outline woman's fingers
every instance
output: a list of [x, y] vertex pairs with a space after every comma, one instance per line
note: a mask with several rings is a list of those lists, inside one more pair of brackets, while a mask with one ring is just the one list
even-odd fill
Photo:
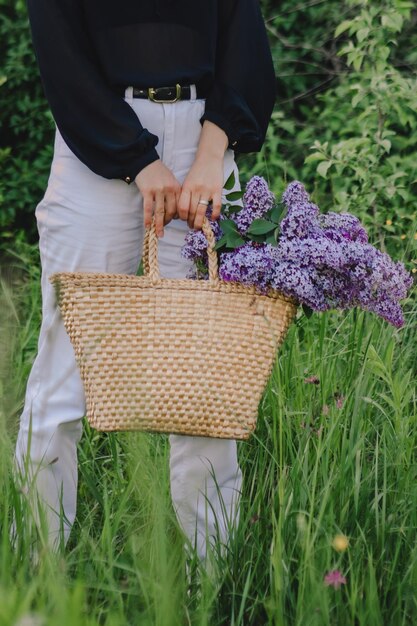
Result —
[[187, 189], [183, 187], [181, 192], [177, 206], [178, 214], [180, 218], [184, 221], [188, 219], [189, 212], [190, 206], [191, 193]]
[[[200, 200], [211, 201], [210, 193], [207, 189], [202, 191], [190, 191], [186, 189], [182, 189], [181, 193], [157, 191], [153, 194], [144, 192], [143, 197], [145, 227], [150, 226], [153, 213], [155, 216], [155, 223], [156, 233], [158, 237], [163, 237], [163, 227], [173, 219], [179, 218], [187, 221], [189, 228], [198, 229], [202, 228], [203, 222], [207, 209], [207, 204], [200, 202]], [[221, 208], [221, 193], [218, 192], [213, 195], [213, 204], [212, 219], [218, 219]]]
[[165, 196], [165, 208], [164, 225], [168, 224], [172, 219], [174, 219], [177, 212], [177, 206], [176, 197], [174, 193], [170, 193]]
[[164, 232], [163, 229], [164, 225], [165, 209], [165, 194], [161, 191], [157, 191], [155, 195], [155, 207], [154, 211], [155, 217], [155, 227], [156, 233], [158, 237], [163, 237]]
[[216, 192], [213, 194], [212, 203], [212, 210], [211, 219], [214, 220], [220, 219], [219, 218], [221, 211], [222, 203], [222, 199], [221, 190], [220, 192]]
[[145, 227], [150, 227], [152, 220], [152, 215], [155, 214], [155, 225], [157, 236], [162, 237], [164, 225], [173, 219], [177, 212], [177, 199], [181, 191], [181, 186], [171, 170], [159, 159], [158, 159], [141, 170], [135, 179], [136, 185], [143, 196], [144, 216]]
[[143, 192], [144, 221], [145, 227], [146, 229], [151, 225], [153, 213], [154, 201], [154, 194], [150, 192]]
[[188, 216], [188, 220], [187, 220], [189, 228], [194, 228], [195, 218], [196, 220], [197, 211], [199, 206], [201, 207], [202, 205], [198, 205], [198, 202], [200, 198], [200, 194], [197, 192], [193, 191], [191, 194], [190, 204], [190, 208]]
[[178, 184], [178, 188], [175, 194], [175, 197], [176, 211], [173, 219], [180, 219], [179, 210], [179, 203], [181, 195], [181, 188], [180, 184]]
[[190, 228], [201, 229], [207, 209], [207, 203], [213, 199], [215, 203], [215, 217], [220, 216], [221, 204], [221, 197], [224, 179], [224, 161], [223, 156], [213, 155], [212, 151], [207, 150], [203, 153], [200, 153], [195, 159], [183, 183], [183, 188], [182, 197], [180, 201], [180, 208], [182, 203], [187, 204], [188, 211], [182, 210], [180, 214], [181, 219], [186, 219]]
[[[194, 217], [192, 225], [189, 227], [196, 229], [201, 229], [207, 209], [206, 201], [210, 201], [210, 193], [207, 189], [203, 190], [192, 194], [192, 198], [191, 205], [195, 210], [193, 214]], [[205, 202], [200, 202], [200, 200]]]
[[150, 226], [153, 212], [155, 216], [155, 224], [157, 237], [163, 237], [164, 226], [176, 217], [187, 221], [190, 228], [201, 229], [207, 209], [207, 203], [213, 199], [212, 219], [218, 219], [221, 209], [221, 197], [223, 182], [223, 158], [215, 157], [207, 153], [203, 157], [196, 159], [190, 168], [182, 187], [171, 171], [159, 160], [152, 163], [139, 172], [135, 180], [139, 190], [143, 193], [145, 227]]

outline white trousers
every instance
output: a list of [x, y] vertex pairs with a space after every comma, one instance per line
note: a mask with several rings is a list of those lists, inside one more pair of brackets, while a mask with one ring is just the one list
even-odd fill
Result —
[[[81, 271], [135, 274], [141, 258], [144, 233], [142, 197], [135, 184], [128, 185], [120, 180], [109, 180], [95, 174], [73, 154], [57, 130], [50, 176], [45, 196], [36, 209], [42, 272], [42, 320], [37, 355], [29, 377], [16, 448], [16, 465], [34, 484], [36, 493], [46, 506], [50, 542], [55, 546], [61, 529], [66, 543], [76, 514], [77, 468], [77, 445], [82, 433], [82, 418], [85, 413], [84, 391], [70, 342], [65, 330], [48, 276], [57, 271]], [[241, 477], [235, 441], [170, 435], [170, 481], [172, 500], [181, 526], [187, 536], [203, 559], [211, 537], [220, 535], [220, 541], [227, 543], [229, 526], [237, 522]], [[194, 99], [172, 103], [155, 103], [148, 100], [130, 98], [131, 89], [126, 89], [126, 99], [137, 114], [143, 126], [160, 138], [156, 148], [162, 161], [170, 168], [181, 184], [193, 163], [201, 130], [200, 118], [204, 111], [205, 99]], [[165, 226], [163, 238], [159, 240], [159, 262], [161, 275], [168, 278], [185, 278], [192, 262], [182, 258], [180, 252], [188, 226], [186, 221], [175, 219]], [[224, 161], [224, 181], [235, 170], [235, 189], [239, 189], [239, 178], [233, 150], [227, 149]]]

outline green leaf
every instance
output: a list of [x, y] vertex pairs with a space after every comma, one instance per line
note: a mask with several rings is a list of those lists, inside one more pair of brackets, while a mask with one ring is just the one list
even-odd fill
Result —
[[233, 249], [247, 242], [240, 236], [239, 232], [231, 231], [224, 234], [216, 243], [213, 250], [218, 250], [223, 248], [229, 249]]
[[225, 235], [223, 235], [216, 243], [214, 247], [214, 250], [219, 250], [217, 249], [221, 248], [227, 244], [227, 236]]
[[244, 244], [246, 242], [245, 241], [241, 236], [236, 233], [229, 233], [226, 235], [227, 239], [227, 246], [233, 248], [235, 248]]
[[317, 173], [323, 177], [324, 178], [326, 178], [327, 174], [328, 171], [332, 164], [332, 161], [323, 161], [318, 165], [317, 169]]
[[351, 55], [352, 61], [353, 66], [356, 71], [359, 71], [361, 68], [364, 57], [364, 55], [359, 53], [355, 55]]
[[239, 205], [228, 205], [227, 208], [228, 213], [237, 213], [241, 211], [242, 209], [243, 208]]
[[254, 220], [248, 229], [247, 232], [251, 234], [265, 234], [270, 232], [276, 228], [276, 223], [260, 218]]
[[344, 20], [338, 26], [335, 31], [334, 36], [337, 37], [347, 30], [352, 26], [353, 22], [352, 20]]
[[242, 191], [237, 191], [226, 194], [226, 197], [229, 202], [234, 202], [234, 201], [242, 198], [244, 194], [244, 191], [240, 190]]
[[251, 241], [253, 241], [259, 243], [265, 243], [265, 236], [263, 233], [262, 235], [256, 234], [250, 234], [246, 233], [245, 236]]
[[237, 226], [235, 222], [233, 220], [229, 219], [225, 219], [220, 222], [220, 226], [222, 231], [227, 234], [233, 232], [237, 232]]
[[232, 171], [224, 185], [224, 189], [229, 190], [230, 190], [234, 187], [235, 183], [235, 176], [234, 171]]
[[270, 213], [271, 222], [272, 221], [276, 223], [276, 224], [280, 222], [282, 216], [284, 211], [284, 207], [277, 204], [272, 209], [269, 213]]
[[393, 13], [383, 15], [381, 19], [381, 23], [383, 27], [387, 28], [396, 32], [401, 31], [403, 24], [403, 17], [398, 13], [393, 12]]
[[368, 36], [370, 31], [371, 30], [367, 27], [363, 28], [362, 28], [357, 31], [356, 36], [359, 43], [363, 42]]
[[357, 105], [365, 98], [366, 94], [362, 92], [359, 92], [353, 96], [351, 103], [352, 104], [352, 108], [356, 108]]
[[273, 245], [276, 245], [277, 243], [278, 229], [275, 229], [274, 232], [266, 237], [265, 242], [266, 243]]
[[327, 158], [323, 153], [319, 152], [314, 152], [306, 157], [304, 162], [307, 163], [318, 161], [322, 161], [327, 159]]
[[391, 141], [387, 140], [389, 139], [385, 139], [380, 141], [380, 144], [384, 149], [387, 153], [390, 152], [391, 148]]

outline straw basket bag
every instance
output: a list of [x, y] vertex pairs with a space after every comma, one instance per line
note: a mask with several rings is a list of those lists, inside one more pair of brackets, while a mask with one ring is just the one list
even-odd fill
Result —
[[269, 377], [277, 351], [296, 312], [296, 305], [291, 299], [272, 291], [267, 295], [258, 295], [255, 288], [219, 280], [214, 236], [206, 217], [202, 228], [208, 240], [209, 280], [169, 279], [160, 276], [158, 262], [158, 242], [154, 222], [146, 231], [143, 252], [144, 276], [89, 273], [56, 273], [49, 278], [56, 288], [57, 297], [67, 332], [72, 342], [86, 392], [87, 418], [92, 426], [103, 431], [140, 430], [224, 438], [246, 439], [255, 428], [259, 401]]

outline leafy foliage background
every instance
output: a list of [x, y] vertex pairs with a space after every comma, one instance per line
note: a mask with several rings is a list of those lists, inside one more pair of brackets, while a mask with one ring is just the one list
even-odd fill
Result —
[[[393, 252], [402, 252], [410, 264], [414, 267], [417, 184], [417, 80], [417, 13], [414, 2], [407, 0], [274, 0], [263, 0], [261, 4], [272, 49], [279, 90], [279, 94], [264, 149], [258, 154], [238, 155], [242, 183], [255, 173], [265, 176], [274, 192], [279, 195], [288, 181], [297, 178], [303, 182], [321, 208], [352, 211], [365, 221], [377, 243]], [[34, 209], [46, 186], [52, 152], [54, 125], [43, 94], [30, 37], [25, 4], [22, 0], [0, 0], [0, 95], [1, 105], [0, 138], [0, 227], [2, 240], [18, 237], [31, 241], [36, 239]]]

